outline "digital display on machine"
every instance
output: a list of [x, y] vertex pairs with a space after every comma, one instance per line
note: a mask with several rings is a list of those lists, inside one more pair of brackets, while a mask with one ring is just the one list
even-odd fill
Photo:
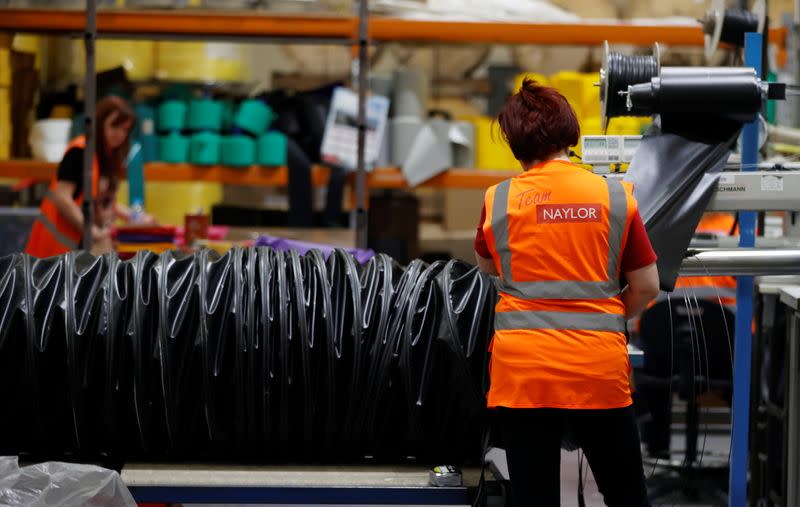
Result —
[[629, 137], [625, 139], [625, 149], [629, 151], [635, 151], [639, 146], [641, 142], [641, 140], [642, 139], [638, 138]]
[[593, 149], [606, 149], [607, 145], [606, 139], [598, 138], [584, 138], [584, 143], [583, 141], [584, 148]]

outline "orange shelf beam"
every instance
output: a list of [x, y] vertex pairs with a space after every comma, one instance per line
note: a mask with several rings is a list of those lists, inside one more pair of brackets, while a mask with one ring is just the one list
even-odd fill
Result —
[[[357, 31], [357, 19], [353, 17], [278, 15], [253, 12], [230, 12], [185, 10], [177, 11], [101, 10], [97, 15], [97, 29], [100, 34], [135, 35], [197, 36], [242, 37], [334, 38], [345, 39], [352, 38]], [[80, 10], [32, 9], [3, 9], [0, 13], [0, 30], [22, 32], [65, 33], [83, 32], [85, 25], [85, 12]]]
[[[485, 189], [504, 180], [519, 174], [519, 171], [505, 171], [453, 168], [433, 177], [419, 185], [419, 187], [445, 189], [449, 188], [468, 189]], [[373, 172], [369, 173], [367, 179], [367, 187], [373, 189], [407, 189], [409, 186], [402, 173], [398, 168], [376, 168]], [[352, 181], [355, 175], [350, 175]]]
[[[175, 182], [203, 182], [239, 185], [278, 187], [288, 185], [288, 168], [254, 166], [243, 168], [236, 168], [221, 166], [197, 166], [189, 164], [172, 164], [159, 162], [145, 163], [144, 176], [146, 181]], [[471, 169], [451, 169], [422, 183], [418, 187], [437, 188], [485, 189], [517, 174], [517, 171], [494, 171]], [[0, 162], [0, 178], [21, 179], [31, 179], [37, 181], [49, 181], [54, 175], [58, 164], [48, 162], [29, 160], [10, 160]], [[367, 176], [367, 187], [377, 189], [405, 189], [409, 187], [399, 168], [377, 168]], [[312, 171], [312, 186], [327, 186], [331, 170], [323, 166], [313, 166]], [[354, 182], [355, 174], [350, 174], [350, 184]]]
[[[669, 45], [686, 46], [700, 46], [704, 45], [703, 34], [699, 25], [649, 25], [626, 23], [611, 24], [579, 23], [547, 23], [473, 22], [443, 21], [423, 21], [375, 17], [370, 19], [370, 30], [372, 39], [382, 41], [402, 41], [452, 43], [544, 44], [583, 45], [598, 45], [607, 39], [610, 43], [644, 45], [649, 45], [657, 42]], [[786, 38], [786, 28], [772, 28], [770, 32], [770, 42], [783, 46]]]
[[[370, 38], [375, 41], [395, 41], [439, 43], [559, 44], [572, 45], [598, 45], [607, 40], [612, 43], [647, 45], [657, 42], [671, 45], [703, 46], [703, 36], [699, 26], [683, 25], [643, 25], [628, 23], [607, 24], [591, 23], [522, 23], [500, 22], [426, 21], [372, 16], [369, 25]], [[192, 10], [170, 11], [102, 10], [98, 13], [97, 24], [100, 35], [194, 36], [201, 39], [205, 36], [262, 38], [279, 37], [302, 39], [311, 38], [356, 40], [358, 23], [357, 17], [289, 15], [279, 15], [255, 12], [201, 11]], [[56, 33], [80, 33], [85, 25], [85, 12], [78, 10], [26, 9], [3, 9], [0, 13], [0, 31]], [[770, 42], [784, 48], [787, 32], [785, 27], [770, 29]]]
[[[172, 164], [159, 162], [145, 163], [144, 172], [145, 181], [177, 182], [186, 181], [197, 181], [235, 185], [263, 186], [278, 187], [288, 185], [288, 167], [273, 167], [253, 166], [242, 168], [237, 168], [222, 166], [199, 166], [188, 164]], [[326, 167], [314, 166], [312, 172], [312, 186], [326, 186], [329, 178], [329, 171]]]
[[[144, 164], [144, 176], [146, 181], [177, 182], [201, 182], [261, 186], [286, 186], [288, 182], [288, 167], [272, 167], [254, 166], [243, 168], [237, 168], [221, 166], [197, 166], [189, 164], [171, 164], [158, 162]], [[57, 164], [48, 162], [31, 160], [10, 160], [0, 162], [0, 178], [27, 179], [38, 181], [48, 181], [52, 179], [57, 169]], [[317, 186], [326, 186], [329, 178], [329, 169], [322, 166], [314, 166], [312, 172], [312, 185]]]
[[31, 160], [14, 159], [0, 162], [0, 178], [19, 179], [29, 179], [37, 181], [48, 181], [52, 179], [57, 169], [57, 164], [43, 161]]

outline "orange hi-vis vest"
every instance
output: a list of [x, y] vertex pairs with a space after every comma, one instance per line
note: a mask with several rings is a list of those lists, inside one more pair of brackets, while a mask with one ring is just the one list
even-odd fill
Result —
[[[40, 207], [40, 215], [34, 223], [26, 247], [25, 252], [33, 256], [41, 258], [59, 255], [80, 247], [82, 231], [74, 227], [58, 210], [52, 200], [52, 195], [58, 180], [57, 175], [55, 175], [43, 200]], [[99, 167], [96, 157], [93, 157], [92, 172], [92, 194], [97, 196], [99, 180]], [[85, 149], [85, 136], [79, 136], [70, 142], [66, 151], [75, 148]], [[74, 201], [80, 208], [83, 203], [83, 194], [81, 193]]]
[[632, 404], [629, 381], [630, 366], [625, 333], [625, 308], [620, 295], [620, 256], [624, 250], [630, 225], [638, 210], [629, 184], [595, 175], [568, 162], [555, 160], [540, 164], [520, 175], [488, 189], [485, 198], [486, 216], [484, 232], [492, 259], [500, 276], [498, 282], [499, 298], [495, 314], [495, 331], [491, 345], [489, 407], [597, 409], [620, 408]]
[[[736, 313], [736, 278], [728, 276], [694, 276], [690, 277], [679, 277], [676, 282], [674, 290], [670, 293], [660, 292], [655, 302], [664, 301], [669, 298], [673, 301], [683, 301], [685, 297], [694, 300], [695, 298], [708, 300], [719, 303], [732, 312]], [[696, 228], [697, 233], [721, 236], [729, 236], [732, 232], [735, 222], [734, 216], [728, 213], [721, 212], [705, 213]]]

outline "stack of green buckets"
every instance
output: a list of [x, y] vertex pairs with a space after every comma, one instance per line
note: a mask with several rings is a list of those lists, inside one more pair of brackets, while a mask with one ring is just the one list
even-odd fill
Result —
[[157, 128], [159, 132], [158, 145], [159, 159], [165, 162], [176, 163], [182, 163], [187, 161], [189, 148], [189, 139], [181, 134], [185, 127], [186, 113], [186, 105], [183, 101], [175, 100], [166, 100], [159, 106], [157, 114]]
[[[177, 100], [165, 100], [158, 109], [159, 157], [163, 162], [178, 163], [186, 162], [207, 166], [220, 164], [235, 167], [248, 167], [256, 164], [266, 166], [284, 166], [287, 160], [287, 139], [281, 132], [267, 130], [276, 117], [271, 108], [259, 99], [245, 99], [234, 112], [232, 102], [203, 98], [191, 100], [187, 103]], [[230, 135], [221, 135], [222, 130], [230, 130]], [[193, 132], [189, 137], [182, 135], [183, 131]]]
[[258, 99], [247, 99], [240, 104], [233, 121], [234, 133], [223, 140], [222, 153], [222, 164], [237, 166], [255, 164], [266, 166], [281, 166], [286, 164], [287, 154], [287, 139], [281, 132], [267, 130], [276, 117], [270, 106]]

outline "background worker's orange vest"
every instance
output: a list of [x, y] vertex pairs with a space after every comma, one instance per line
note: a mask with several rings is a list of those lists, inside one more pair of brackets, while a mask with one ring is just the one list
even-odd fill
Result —
[[[58, 210], [52, 200], [52, 195], [58, 180], [55, 174], [47, 193], [41, 204], [39, 218], [35, 221], [26, 246], [25, 252], [33, 256], [41, 258], [59, 255], [78, 248], [81, 241], [82, 231], [74, 227]], [[92, 190], [94, 196], [98, 194], [99, 167], [96, 157], [93, 157], [92, 172]], [[69, 143], [67, 151], [73, 148], [80, 148], [85, 149], [85, 136], [79, 136]], [[83, 203], [83, 192], [74, 201], [80, 208]]]
[[[736, 277], [724, 276], [693, 276], [691, 277], [678, 277], [673, 292], [669, 293], [661, 292], [653, 303], [669, 299], [682, 301], [684, 298], [709, 300], [721, 304], [732, 312], [736, 312]], [[710, 234], [720, 237], [732, 235], [735, 222], [734, 216], [728, 213], [721, 212], [705, 213], [696, 228], [696, 232], [702, 234]]]
[[630, 224], [637, 211], [636, 203], [627, 184], [597, 176], [566, 161], [548, 161], [487, 190], [484, 231], [494, 264], [501, 275], [498, 285], [500, 296], [495, 315], [495, 332], [491, 346], [490, 386], [488, 401], [489, 407], [601, 409], [626, 407], [631, 404], [629, 377], [630, 368], [625, 333], [625, 308], [620, 295], [620, 256], [624, 249]]

